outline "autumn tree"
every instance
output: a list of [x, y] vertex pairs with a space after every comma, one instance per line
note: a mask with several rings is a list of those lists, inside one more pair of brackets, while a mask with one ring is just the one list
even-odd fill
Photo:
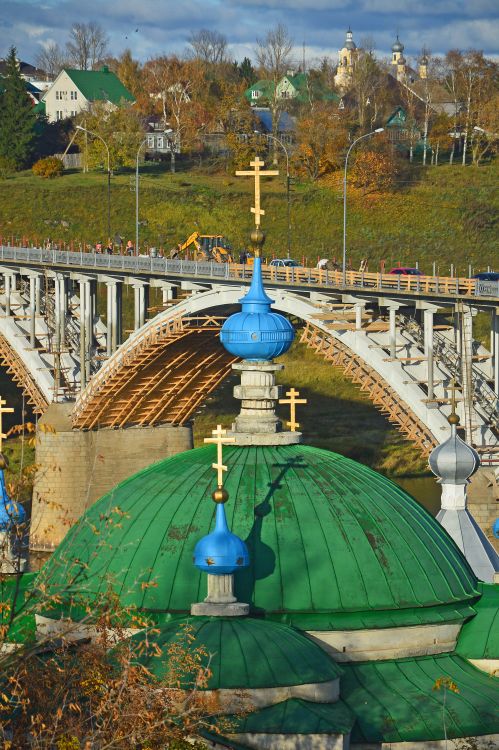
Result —
[[354, 97], [357, 108], [357, 117], [360, 131], [362, 134], [376, 125], [382, 113], [382, 103], [385, 95], [386, 83], [386, 75], [376, 59], [373, 51], [369, 49], [359, 49], [355, 65], [352, 73], [349, 91]]
[[433, 154], [432, 160], [435, 165], [438, 165], [440, 148], [453, 148], [454, 139], [453, 134], [453, 118], [445, 113], [439, 113], [431, 123], [428, 136], [429, 141]]
[[109, 66], [128, 90], [129, 90], [137, 101], [143, 89], [143, 80], [142, 67], [139, 61], [133, 58], [131, 51], [128, 47], [122, 53], [119, 57], [109, 61]]
[[81, 70], [92, 70], [99, 66], [103, 61], [107, 54], [109, 40], [106, 34], [100, 25], [94, 21], [87, 23], [74, 23], [71, 28], [69, 34], [69, 40], [66, 44], [67, 55], [70, 63], [75, 67]]
[[462, 55], [458, 69], [458, 79], [461, 93], [464, 100], [465, 111], [464, 124], [464, 136], [462, 162], [465, 166], [469, 141], [472, 134], [472, 128], [476, 122], [477, 116], [482, 107], [491, 97], [494, 84], [494, 79], [497, 73], [497, 67], [495, 63], [486, 59], [481, 51], [471, 50]]
[[206, 125], [209, 115], [205, 103], [206, 85], [202, 63], [197, 60], [182, 60], [176, 56], [163, 56], [148, 61], [144, 67], [146, 88], [159, 107], [164, 129], [172, 128], [177, 146], [184, 151], [188, 151], [193, 148], [196, 138], [202, 125]]
[[[111, 170], [123, 166], [134, 167], [137, 149], [144, 136], [144, 130], [140, 115], [132, 105], [125, 104], [110, 111], [104, 102], [95, 102], [89, 111], [82, 112], [75, 119], [75, 124], [80, 124], [89, 131], [98, 135], [105, 141], [109, 149]], [[94, 138], [82, 131], [77, 134], [76, 142], [84, 154], [86, 164], [91, 167], [102, 165], [107, 166], [107, 154], [105, 146], [99, 138]]]
[[480, 109], [479, 126], [475, 126], [472, 133], [471, 144], [472, 156], [474, 165], [478, 166], [486, 155], [496, 154], [499, 149], [499, 93], [497, 93], [482, 105]]
[[224, 133], [227, 145], [232, 155], [232, 167], [239, 169], [247, 165], [255, 154], [264, 154], [265, 146], [259, 136], [255, 133], [257, 122], [254, 113], [244, 96], [245, 84], [236, 85], [224, 84], [222, 96], [217, 109], [217, 130]]
[[358, 149], [352, 169], [350, 171], [350, 181], [356, 187], [362, 190], [364, 194], [372, 192], [385, 192], [392, 188], [399, 171], [399, 167], [396, 158], [390, 150], [386, 148], [381, 148], [377, 149]]
[[[279, 23], [275, 28], [270, 30], [263, 39], [258, 39], [255, 53], [260, 70], [261, 77], [270, 81], [272, 86], [268, 101], [272, 119], [272, 136], [277, 137], [280, 117], [285, 107], [286, 100], [278, 97], [278, 84], [291, 65], [291, 55], [293, 47], [293, 41], [289, 35], [287, 28]], [[277, 152], [277, 146], [274, 141], [274, 156]]]
[[442, 83], [450, 97], [453, 103], [452, 122], [452, 129], [453, 135], [452, 146], [449, 157], [449, 163], [452, 164], [454, 159], [456, 147], [456, 134], [458, 130], [459, 116], [461, 105], [460, 99], [461, 95], [460, 79], [461, 53], [457, 50], [449, 50], [439, 65], [439, 76]]
[[321, 103], [298, 120], [296, 136], [297, 142], [294, 157], [295, 164], [313, 181], [339, 168], [343, 162], [344, 155], [348, 140], [348, 131], [345, 120], [341, 117], [336, 105], [328, 103]]

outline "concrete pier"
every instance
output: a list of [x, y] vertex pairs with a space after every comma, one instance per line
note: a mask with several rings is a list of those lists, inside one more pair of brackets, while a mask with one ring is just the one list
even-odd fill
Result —
[[62, 540], [69, 529], [90, 505], [120, 482], [154, 462], [192, 448], [192, 431], [190, 426], [161, 425], [156, 427], [135, 427], [119, 429], [106, 428], [90, 431], [72, 430], [70, 416], [73, 403], [51, 404], [39, 422], [36, 446], [36, 459], [37, 471], [34, 484], [30, 544], [30, 548], [36, 551], [52, 551]]

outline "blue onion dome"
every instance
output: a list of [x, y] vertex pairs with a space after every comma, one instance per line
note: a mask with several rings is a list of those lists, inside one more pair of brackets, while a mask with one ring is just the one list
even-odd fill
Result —
[[202, 571], [215, 575], [230, 574], [241, 568], [248, 566], [249, 562], [249, 554], [245, 543], [229, 530], [225, 514], [224, 503], [228, 497], [227, 493], [220, 487], [213, 495], [216, 503], [216, 519], [214, 531], [202, 538], [195, 546], [193, 561], [195, 566]]
[[397, 53], [395, 52], [400, 52], [401, 54], [404, 50], [404, 45], [400, 42], [398, 34], [395, 42], [392, 46], [392, 52]]
[[467, 480], [476, 472], [480, 465], [480, 459], [478, 453], [474, 449], [461, 439], [457, 433], [457, 425], [460, 421], [454, 412], [448, 417], [451, 425], [451, 436], [443, 443], [437, 446], [429, 456], [429, 465], [432, 472], [438, 477], [441, 484], [462, 485], [467, 484]]
[[[23, 524], [26, 519], [26, 513], [22, 505], [10, 499], [8, 495], [6, 487], [3, 466], [0, 470], [0, 531], [10, 531], [14, 526]], [[7, 465], [5, 457], [0, 453], [0, 462], [5, 466]]]
[[260, 257], [255, 257], [254, 262], [252, 282], [249, 291], [240, 301], [242, 305], [241, 311], [229, 317], [225, 322], [220, 333], [220, 340], [227, 351], [233, 355], [249, 361], [270, 361], [286, 352], [290, 347], [295, 335], [293, 327], [287, 318], [278, 313], [271, 311], [271, 305], [274, 301], [266, 293], [263, 286]]

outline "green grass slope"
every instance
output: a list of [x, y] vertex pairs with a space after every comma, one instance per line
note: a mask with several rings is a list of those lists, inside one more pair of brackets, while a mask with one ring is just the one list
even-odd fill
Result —
[[[478, 168], [461, 165], [415, 168], [412, 182], [399, 182], [390, 194], [364, 196], [350, 188], [348, 194], [348, 247], [354, 269], [361, 258], [368, 257], [371, 270], [376, 270], [381, 259], [389, 266], [398, 262], [412, 265], [418, 260], [422, 269], [431, 274], [433, 261], [437, 262], [441, 275], [446, 274], [452, 262], [460, 275], [467, 275], [469, 262], [477, 269], [498, 264], [499, 162]], [[141, 169], [140, 192], [141, 241], [170, 248], [194, 231], [225, 234], [237, 250], [245, 246], [251, 228], [252, 180], [228, 175], [209, 175], [193, 171], [172, 175], [163, 167], [145, 165]], [[107, 185], [105, 173], [67, 173], [61, 178], [47, 182], [26, 172], [0, 182], [0, 235], [83, 242], [105, 241], [107, 232]], [[332, 188], [296, 182], [291, 189], [292, 256], [315, 264], [317, 256], [342, 257], [342, 195], [338, 180], [334, 180]], [[264, 178], [263, 203], [266, 213], [263, 222], [267, 235], [266, 253], [281, 256], [286, 254], [286, 197], [283, 179]], [[127, 239], [135, 237], [135, 209], [134, 174], [127, 172], [112, 176], [112, 234], [119, 233]]]

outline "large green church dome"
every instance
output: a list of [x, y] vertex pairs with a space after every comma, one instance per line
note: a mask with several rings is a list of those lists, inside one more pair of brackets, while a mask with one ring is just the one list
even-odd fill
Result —
[[[239, 601], [249, 603], [252, 612], [308, 630], [353, 629], [461, 620], [470, 614], [470, 605], [477, 598], [476, 579], [461, 553], [442, 527], [425, 509], [389, 480], [362, 465], [334, 453], [302, 445], [225, 447], [224, 460], [228, 467], [225, 483], [230, 499], [226, 506], [229, 526], [249, 546], [250, 566], [235, 573], [235, 593]], [[189, 612], [191, 603], [202, 601], [206, 595], [206, 577], [192, 565], [195, 543], [212, 528], [215, 509], [210, 497], [214, 484], [212, 465], [216, 447], [209, 445], [168, 458], [132, 476], [94, 504], [67, 535], [39, 575], [51, 594], [62, 596], [51, 617], [64, 613], [78, 620], [84, 613], [81, 601], [90, 606], [111, 586], [118, 594], [122, 605], [140, 608], [156, 615], [159, 620]]]

